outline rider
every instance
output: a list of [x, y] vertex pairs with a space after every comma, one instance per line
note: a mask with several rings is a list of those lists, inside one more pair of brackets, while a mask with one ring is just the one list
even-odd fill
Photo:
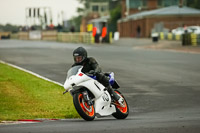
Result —
[[109, 78], [102, 73], [102, 71], [97, 62], [93, 57], [87, 57], [87, 52], [83, 47], [79, 47], [73, 51], [74, 63], [72, 66], [72, 67], [78, 65], [83, 65], [83, 67], [82, 72], [84, 73], [88, 73], [95, 74], [97, 78], [97, 80], [105, 86], [110, 94], [113, 98], [113, 99], [117, 101], [122, 105], [123, 105], [123, 99], [118, 95], [117, 94], [112, 88], [112, 87], [109, 82]]

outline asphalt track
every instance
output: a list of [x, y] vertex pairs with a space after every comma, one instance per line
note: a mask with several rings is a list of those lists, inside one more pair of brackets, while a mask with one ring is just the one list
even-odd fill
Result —
[[111, 71], [115, 72], [115, 76], [121, 86], [121, 90], [126, 98], [130, 107], [130, 114], [126, 120], [117, 120], [112, 117], [98, 118], [91, 122], [87, 122], [81, 119], [66, 119], [54, 121], [45, 121], [40, 123], [22, 124], [16, 124], [0, 125], [0, 133], [14, 133], [32, 132], [36, 133], [49, 132], [57, 132], [61, 133], [72, 132], [88, 132], [86, 133], [102, 132], [131, 133], [129, 132], [144, 133], [167, 133], [171, 132], [184, 133], [200, 133], [200, 96], [200, 60], [199, 62], [200, 54], [179, 52], [173, 51], [168, 51], [137, 48], [133, 45], [119, 45], [115, 46], [111, 45], [93, 45], [71, 44], [51, 42], [29, 41], [5, 40], [0, 40], [0, 60], [16, 65], [39, 74], [50, 79], [63, 84], [65, 80], [67, 71], [73, 62], [72, 55], [72, 51], [79, 46], [83, 46], [88, 50], [89, 56], [95, 57], [105, 72], [106, 71]]

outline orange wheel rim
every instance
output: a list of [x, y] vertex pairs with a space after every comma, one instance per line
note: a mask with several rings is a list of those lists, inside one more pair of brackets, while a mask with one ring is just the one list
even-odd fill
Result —
[[[123, 113], [127, 113], [127, 109], [128, 110], [126, 101], [124, 99], [124, 104], [125, 106], [124, 107], [120, 106], [120, 105], [117, 101], [116, 104], [117, 102], [116, 107]], [[121, 96], [122, 97], [123, 97], [119, 92], [115, 91], [115, 92]]]
[[[89, 116], [94, 116], [94, 109], [93, 105], [91, 106], [89, 106], [85, 101], [84, 103], [83, 96], [81, 93], [79, 96], [79, 103], [83, 111]], [[89, 111], [89, 109], [90, 107], [91, 109], [90, 110], [92, 111]]]

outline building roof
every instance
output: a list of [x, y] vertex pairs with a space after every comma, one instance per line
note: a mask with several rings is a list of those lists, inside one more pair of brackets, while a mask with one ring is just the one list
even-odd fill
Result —
[[90, 20], [88, 23], [94, 23], [107, 22], [110, 17], [111, 16], [104, 16], [102, 17]]
[[179, 6], [171, 6], [163, 8], [153, 10], [140, 12], [132, 15], [129, 15], [127, 18], [119, 20], [122, 21], [126, 21], [131, 19], [135, 20], [143, 18], [149, 16], [161, 16], [176, 15], [200, 15], [200, 10], [188, 7], [184, 7], [186, 6], [180, 8]]

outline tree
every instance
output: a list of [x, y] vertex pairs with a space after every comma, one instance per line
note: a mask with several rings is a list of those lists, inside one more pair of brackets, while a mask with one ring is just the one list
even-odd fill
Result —
[[185, 4], [189, 7], [200, 9], [200, 0], [187, 0], [187, 4]]
[[115, 32], [116, 30], [117, 32], [117, 22], [121, 17], [121, 6], [119, 1], [118, 3], [114, 8], [110, 8], [113, 10], [110, 10], [110, 19], [108, 23], [109, 31]]
[[74, 28], [75, 32], [80, 32], [80, 28], [82, 17], [80, 14], [79, 16], [75, 17], [73, 17], [70, 21], [71, 28], [72, 27], [76, 28], [75, 29]]
[[7, 24], [5, 25], [0, 25], [0, 31], [10, 32], [15, 33], [19, 31], [19, 26], [11, 25], [12, 24]]

